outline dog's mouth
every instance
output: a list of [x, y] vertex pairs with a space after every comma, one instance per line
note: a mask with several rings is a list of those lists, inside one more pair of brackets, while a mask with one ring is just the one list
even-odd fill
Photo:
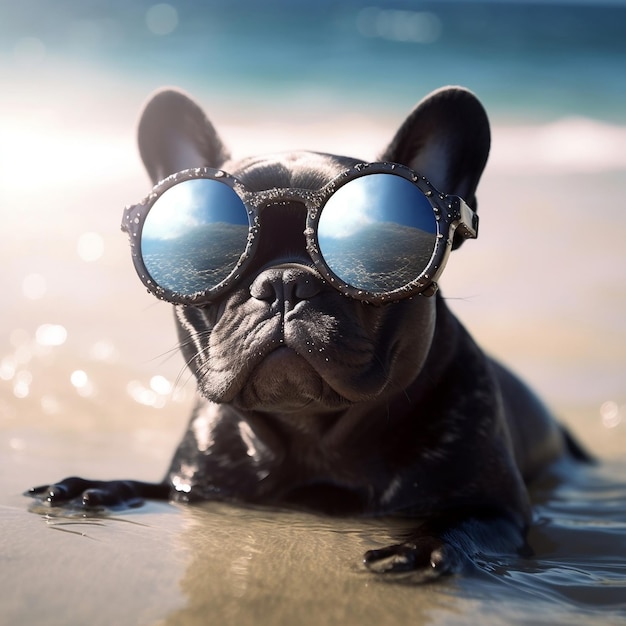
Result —
[[[287, 313], [259, 314], [249, 302], [239, 306], [231, 305], [217, 325], [214, 321], [210, 333], [194, 335], [186, 343], [188, 359], [198, 381], [201, 394], [212, 402], [231, 405], [240, 410], [277, 414], [299, 412], [323, 419], [355, 404], [380, 398], [390, 386], [395, 348], [391, 345], [379, 345], [376, 334], [349, 315], [332, 300], [336, 310], [324, 312], [302, 304]], [[205, 320], [192, 317], [192, 312], [183, 311], [180, 321], [183, 329], [199, 326]]]
[[297, 353], [292, 347], [280, 346], [261, 358], [250, 370], [241, 388], [232, 402], [240, 408], [263, 412], [282, 413], [298, 412], [312, 405], [321, 407], [329, 404], [335, 407], [346, 402], [329, 385], [308, 359]]

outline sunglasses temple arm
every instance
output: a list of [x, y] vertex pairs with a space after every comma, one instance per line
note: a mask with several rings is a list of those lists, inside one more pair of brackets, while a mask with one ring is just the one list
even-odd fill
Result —
[[121, 225], [121, 230], [127, 234], [131, 235], [133, 231], [133, 218], [137, 216], [138, 211], [141, 207], [141, 205], [127, 205], [124, 209]]
[[478, 216], [467, 204], [463, 199], [457, 196], [451, 196], [448, 199], [452, 205], [452, 213], [453, 223], [456, 222], [456, 230], [462, 237], [475, 239], [478, 235], [478, 224], [479, 220]]

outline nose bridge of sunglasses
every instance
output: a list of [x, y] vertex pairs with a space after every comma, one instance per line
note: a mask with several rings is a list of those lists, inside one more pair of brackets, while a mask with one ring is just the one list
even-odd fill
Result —
[[309, 264], [310, 260], [306, 251], [306, 241], [304, 233], [306, 224], [307, 212], [307, 207], [301, 202], [281, 200], [269, 202], [263, 205], [262, 210], [259, 211], [256, 247], [254, 254], [254, 266], [259, 267], [278, 262], [297, 262]]

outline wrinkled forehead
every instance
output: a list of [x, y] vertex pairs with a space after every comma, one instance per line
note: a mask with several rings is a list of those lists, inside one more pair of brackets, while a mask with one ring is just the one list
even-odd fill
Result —
[[250, 191], [261, 191], [274, 188], [292, 188], [318, 190], [338, 175], [360, 161], [356, 159], [326, 154], [302, 151], [276, 154], [248, 158], [237, 161], [230, 161], [221, 166], [225, 171], [239, 179]]

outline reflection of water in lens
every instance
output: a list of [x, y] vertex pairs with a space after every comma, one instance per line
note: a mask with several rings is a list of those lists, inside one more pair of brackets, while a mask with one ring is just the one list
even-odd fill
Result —
[[342, 280], [356, 288], [373, 292], [385, 292], [401, 288], [421, 275], [431, 258], [437, 236], [412, 227], [386, 223], [366, 227], [347, 239], [320, 238], [320, 249], [328, 266]]
[[161, 287], [183, 295], [192, 295], [214, 287], [227, 278], [236, 266], [247, 245], [248, 231], [248, 218], [247, 211], [240, 198], [228, 185], [213, 179], [200, 178], [183, 181], [166, 190], [156, 201], [145, 218], [141, 236], [141, 250], [144, 263], [153, 280]]
[[235, 267], [246, 245], [248, 232], [247, 226], [218, 223], [205, 225], [175, 239], [143, 240], [142, 245], [143, 259], [147, 270], [158, 285], [180, 294], [189, 295], [214, 287], [228, 277]]
[[318, 239], [320, 250], [327, 264], [339, 278], [354, 287], [371, 292], [387, 292], [401, 288], [421, 275], [429, 263], [435, 248], [437, 228], [433, 211], [429, 201], [417, 186], [404, 178], [394, 174], [378, 173], [354, 179], [338, 189], [329, 199], [323, 208], [318, 227]]

